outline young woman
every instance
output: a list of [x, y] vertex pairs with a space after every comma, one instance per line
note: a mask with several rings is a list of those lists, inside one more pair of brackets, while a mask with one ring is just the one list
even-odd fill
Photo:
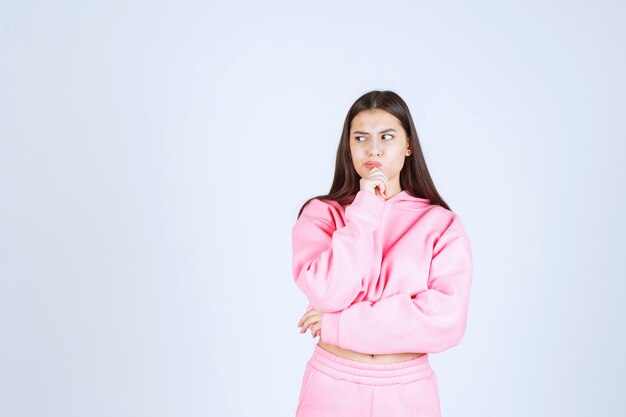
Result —
[[334, 178], [329, 194], [311, 198], [304, 203], [292, 231], [293, 253], [293, 277], [298, 288], [307, 296], [309, 303], [298, 324], [301, 334], [310, 329], [312, 337], [321, 336], [303, 372], [296, 417], [371, 416], [441, 416], [437, 379], [429, 363], [429, 353], [441, 352], [459, 343], [464, 337], [473, 265], [470, 242], [459, 216], [452, 211], [438, 193], [429, 174], [410, 112], [404, 100], [393, 91], [371, 91], [358, 98], [348, 111], [337, 152]]

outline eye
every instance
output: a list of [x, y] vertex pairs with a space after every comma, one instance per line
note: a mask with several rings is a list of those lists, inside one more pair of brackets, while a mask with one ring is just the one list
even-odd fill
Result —
[[363, 136], [355, 136], [355, 140], [358, 142], [360, 142], [359, 138], [363, 138]]
[[389, 137], [393, 138], [393, 135], [389, 134], [384, 134], [383, 137], [386, 136], [391, 136]]

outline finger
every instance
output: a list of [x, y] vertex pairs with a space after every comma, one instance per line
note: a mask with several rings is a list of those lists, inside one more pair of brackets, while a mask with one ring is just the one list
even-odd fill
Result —
[[313, 323], [308, 318], [303, 321], [300, 331], [301, 334], [305, 333], [308, 329]]
[[379, 180], [381, 184], [381, 189], [384, 189], [384, 192], [387, 193], [388, 191], [388, 179], [387, 177], [381, 169], [377, 178]]
[[[321, 313], [320, 311], [314, 308], [305, 313], [301, 318], [298, 323], [298, 327], [302, 327], [305, 322], [305, 321], [311, 317], [318, 315], [322, 314]], [[303, 333], [303, 331], [300, 332]]]
[[313, 309], [309, 310], [304, 314], [301, 317], [298, 323], [298, 327], [300, 327], [305, 319], [315, 313], [312, 311], [316, 309], [312, 308]]
[[381, 193], [387, 193], [388, 191], [388, 180], [386, 176], [383, 171], [378, 168], [376, 168], [377, 171], [370, 172], [369, 178], [373, 180], [374, 180], [374, 188], [379, 187], [381, 191]]
[[310, 328], [312, 336], [315, 336], [320, 330], [321, 332], [321, 327], [322, 323], [321, 319], [317, 321], [312, 323]]
[[316, 324], [321, 321], [321, 317], [313, 316], [306, 318], [305, 320], [300, 331], [301, 334], [306, 332], [310, 327]]
[[317, 326], [316, 326], [314, 331], [313, 333], [313, 337], [318, 337], [316, 336], [320, 335], [321, 331], [321, 325]]
[[388, 183], [388, 179], [383, 175], [380, 180], [380, 188], [383, 194], [387, 195], [389, 190]]
[[378, 195], [382, 197], [385, 193], [386, 188], [384, 182], [381, 181], [377, 183], [376, 190], [378, 191]]
[[301, 318], [301, 319], [298, 326], [301, 329], [299, 330], [301, 334], [305, 331], [305, 329], [304, 325], [306, 322], [305, 318]]
[[312, 329], [312, 323], [306, 323], [302, 328], [300, 332], [302, 335], [302, 333], [306, 333], [311, 327]]

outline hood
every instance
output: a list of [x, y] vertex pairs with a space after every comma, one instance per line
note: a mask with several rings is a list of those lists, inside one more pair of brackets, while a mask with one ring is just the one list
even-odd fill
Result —
[[386, 200], [385, 199], [385, 203], [389, 206], [396, 207], [403, 207], [412, 208], [431, 204], [430, 200], [425, 198], [416, 197], [412, 195], [406, 190], [402, 190]]
[[[385, 204], [390, 207], [409, 208], [413, 208], [427, 206], [432, 204], [429, 199], [412, 196], [407, 190], [403, 190], [390, 197], [389, 199], [385, 200]], [[353, 195], [352, 198], [353, 200], [355, 195]]]

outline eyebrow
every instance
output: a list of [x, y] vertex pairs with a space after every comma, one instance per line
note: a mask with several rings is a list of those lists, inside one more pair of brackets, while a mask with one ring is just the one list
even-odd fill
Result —
[[[386, 129], [379, 132], [377, 133], [384, 133], [392, 131], [397, 133], [398, 132], [394, 129], [390, 128], [388, 129]], [[362, 134], [369, 135], [369, 133], [364, 131], [355, 131], [351, 133], [354, 134]]]

